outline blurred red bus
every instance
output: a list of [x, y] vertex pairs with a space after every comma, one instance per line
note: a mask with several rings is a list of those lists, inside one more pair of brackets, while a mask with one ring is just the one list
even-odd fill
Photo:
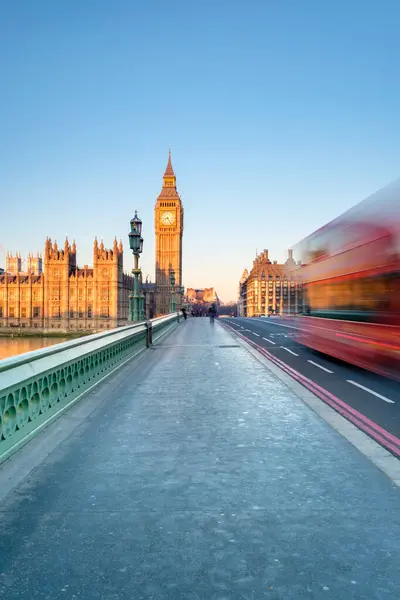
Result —
[[293, 319], [300, 332], [299, 342], [318, 351], [380, 374], [400, 379], [400, 180], [368, 198], [302, 241], [295, 249], [295, 255], [301, 259], [301, 265], [296, 267], [296, 276], [303, 284], [303, 315]]

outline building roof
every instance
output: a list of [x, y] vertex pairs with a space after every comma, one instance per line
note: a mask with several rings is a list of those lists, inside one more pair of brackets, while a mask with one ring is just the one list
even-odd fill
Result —
[[180, 199], [179, 195], [177, 192], [175, 187], [163, 187], [160, 193], [159, 198], [173, 198]]
[[167, 177], [175, 177], [175, 174], [172, 166], [171, 157], [171, 152], [169, 149], [169, 154], [168, 161], [165, 173], [164, 174], [164, 178]]

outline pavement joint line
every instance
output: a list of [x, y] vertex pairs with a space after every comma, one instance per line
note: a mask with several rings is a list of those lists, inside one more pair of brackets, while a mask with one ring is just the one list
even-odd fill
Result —
[[383, 400], [388, 403], [394, 404], [396, 403], [392, 400], [362, 385], [352, 380], [345, 380], [349, 383]]
[[313, 365], [328, 373], [332, 374], [335, 373], [331, 370], [313, 361], [308, 359], [307, 362], [308, 362]]
[[[298, 382], [293, 379], [279, 367], [270, 361], [243, 339], [239, 337], [239, 343], [257, 360], [261, 363], [274, 374], [312, 410], [334, 429], [368, 459], [380, 470], [386, 474], [393, 484], [400, 488], [399, 465], [399, 460], [366, 434], [324, 402], [309, 390], [307, 390]], [[377, 454], [383, 450], [388, 454], [384, 456]], [[230, 329], [231, 335], [235, 335], [235, 331]]]

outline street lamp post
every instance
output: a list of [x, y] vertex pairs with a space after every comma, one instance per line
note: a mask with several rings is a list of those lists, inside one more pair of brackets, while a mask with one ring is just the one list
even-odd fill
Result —
[[170, 312], [172, 313], [176, 311], [175, 294], [175, 274], [174, 270], [171, 270], [170, 273], [171, 293]]
[[142, 291], [140, 297], [140, 320], [143, 321], [146, 319], [145, 302], [145, 293], [146, 292]]
[[134, 256], [134, 268], [132, 271], [134, 278], [133, 294], [129, 296], [130, 301], [129, 308], [129, 320], [135, 322], [139, 321], [142, 316], [140, 297], [139, 296], [139, 277], [141, 273], [139, 266], [139, 257], [143, 250], [143, 239], [141, 236], [142, 226], [142, 222], [137, 215], [137, 211], [135, 211], [135, 216], [130, 222], [131, 231], [129, 233], [129, 244]]

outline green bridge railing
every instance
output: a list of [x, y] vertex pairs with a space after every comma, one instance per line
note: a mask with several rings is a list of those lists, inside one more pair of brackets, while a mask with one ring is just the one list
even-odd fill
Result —
[[141, 352], [153, 342], [176, 326], [180, 319], [179, 314], [172, 314], [163, 317], [80, 338], [46, 348], [0, 360], [0, 464], [41, 430], [45, 428], [112, 372]]

